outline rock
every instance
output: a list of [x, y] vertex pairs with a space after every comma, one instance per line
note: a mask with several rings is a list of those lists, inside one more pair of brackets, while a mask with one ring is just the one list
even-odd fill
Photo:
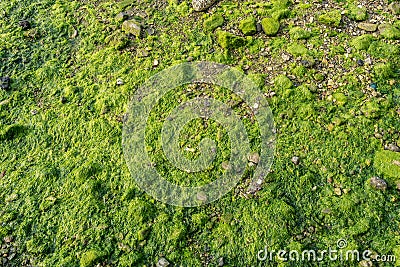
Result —
[[4, 237], [4, 242], [7, 243], [11, 243], [13, 241], [13, 237], [11, 236], [8, 236]]
[[357, 60], [357, 65], [360, 66], [364, 66], [364, 61], [360, 59]]
[[342, 194], [342, 193], [341, 189], [336, 187], [335, 189], [334, 187], [334, 192], [337, 196], [341, 196]]
[[378, 26], [377, 24], [369, 23], [360, 22], [357, 26], [359, 26], [357, 27], [368, 32], [375, 32], [377, 30]]
[[116, 15], [115, 19], [117, 22], [121, 22], [127, 20], [129, 18], [129, 14], [126, 12], [120, 12], [120, 13]]
[[154, 59], [153, 63], [153, 67], [157, 67], [159, 65], [159, 61], [156, 59]]
[[370, 179], [370, 185], [374, 188], [380, 190], [386, 190], [387, 188], [387, 182], [384, 180], [380, 178], [375, 176]]
[[139, 37], [141, 34], [142, 28], [140, 24], [135, 20], [126, 20], [128, 21], [124, 21], [124, 22], [122, 25], [122, 30], [127, 33]]
[[259, 33], [263, 30], [262, 27], [261, 23], [257, 23], [256, 25], [257, 33]]
[[116, 82], [117, 85], [120, 86], [124, 84], [124, 81], [120, 78], [118, 78]]
[[373, 263], [369, 260], [363, 260], [359, 262], [359, 266], [362, 267], [372, 267], [373, 265]]
[[225, 31], [218, 31], [217, 34], [217, 41], [219, 45], [223, 48], [228, 49], [233, 49], [242, 46], [246, 43], [246, 40], [243, 38], [230, 33]]
[[351, 42], [351, 44], [355, 49], [360, 50], [367, 50], [370, 46], [374, 38], [371, 34], [365, 34], [354, 38]]
[[400, 13], [400, 2], [392, 2], [388, 7], [388, 8], [391, 12], [391, 13], [395, 15], [399, 15]]
[[221, 256], [218, 260], [218, 266], [220, 267], [224, 266], [224, 258], [222, 257]]
[[244, 35], [252, 35], [256, 33], [257, 32], [257, 28], [256, 21], [254, 17], [249, 17], [249, 18], [242, 20], [239, 25], [239, 29], [241, 30]]
[[161, 257], [157, 263], [157, 265], [155, 266], [160, 267], [165, 267], [170, 265], [170, 264], [167, 259], [166, 259], [163, 257]]
[[292, 157], [291, 161], [294, 163], [292, 164], [299, 165], [300, 161], [300, 158], [298, 156], [293, 156], [295, 157]]
[[197, 200], [199, 200], [201, 202], [206, 202], [208, 198], [206, 194], [207, 193], [201, 192], [200, 191], [197, 195]]
[[280, 26], [280, 24], [278, 20], [271, 18], [264, 18], [261, 23], [263, 30], [267, 36], [272, 36], [276, 35], [279, 30]]
[[5, 90], [9, 90], [10, 88], [11, 79], [7, 76], [3, 77], [1, 77], [0, 80], [0, 88]]
[[398, 145], [393, 144], [389, 144], [385, 146], [384, 147], [385, 150], [389, 150], [395, 152], [400, 152], [400, 147], [396, 146]]
[[248, 155], [248, 161], [250, 162], [254, 162], [252, 163], [258, 164], [260, 160], [260, 155], [256, 152], [254, 153], [250, 153], [252, 154]]
[[367, 10], [365, 7], [359, 6], [351, 6], [349, 11], [349, 18], [356, 21], [362, 21], [367, 19]]
[[211, 6], [217, 1], [215, 0], [193, 0], [192, 3], [193, 9], [198, 12], [201, 11], [203, 11], [207, 9]]
[[31, 26], [30, 22], [26, 20], [23, 20], [19, 22], [19, 26], [24, 30], [28, 30], [32, 27]]

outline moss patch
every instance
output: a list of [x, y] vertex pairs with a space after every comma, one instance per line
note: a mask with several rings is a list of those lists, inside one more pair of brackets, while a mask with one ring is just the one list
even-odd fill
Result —
[[261, 23], [262, 25], [263, 31], [264, 31], [266, 35], [272, 36], [276, 35], [279, 30], [280, 26], [280, 24], [278, 20], [273, 18], [264, 18]]
[[390, 178], [393, 178], [392, 181], [399, 180], [400, 178], [400, 153], [398, 152], [394, 152], [386, 150], [383, 150], [376, 152], [374, 160], [374, 167], [381, 173]]
[[225, 31], [218, 31], [217, 34], [217, 39], [218, 43], [222, 48], [229, 49], [234, 49], [239, 47], [245, 45], [246, 41], [245, 39], [241, 37]]
[[214, 14], [204, 21], [204, 28], [206, 32], [210, 32], [215, 30], [217, 28], [223, 25], [224, 23], [224, 19], [222, 15], [218, 14]]
[[333, 10], [319, 15], [318, 19], [321, 23], [329, 25], [338, 26], [340, 25], [341, 19], [342, 18], [340, 10]]
[[256, 25], [256, 21], [254, 17], [248, 17], [240, 22], [239, 27], [243, 34], [247, 35], [251, 35], [255, 34], [257, 30]]

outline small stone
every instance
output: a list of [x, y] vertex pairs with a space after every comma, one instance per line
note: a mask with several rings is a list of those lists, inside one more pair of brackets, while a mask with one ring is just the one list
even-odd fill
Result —
[[340, 188], [334, 188], [334, 193], [339, 196], [343, 195], [342, 194], [342, 192]]
[[218, 260], [218, 266], [220, 267], [224, 266], [224, 258], [222, 257], [221, 256]]
[[357, 60], [357, 65], [359, 66], [363, 66], [364, 65], [364, 61], [360, 59]]
[[400, 13], [400, 2], [392, 2], [388, 7], [388, 8], [391, 12], [391, 13], [395, 15], [399, 15]]
[[118, 78], [116, 82], [117, 85], [119, 86], [124, 85], [124, 81], [120, 78]]
[[282, 59], [285, 61], [289, 61], [290, 60], [290, 56], [284, 53], [282, 55]]
[[122, 25], [122, 30], [127, 33], [139, 37], [141, 34], [142, 27], [141, 26], [136, 20], [126, 20], [128, 21], [124, 21], [124, 22]]
[[375, 89], [373, 90], [377, 89], [377, 84], [375, 83], [371, 83], [370, 86], [370, 88]]
[[163, 257], [161, 257], [157, 263], [156, 267], [157, 266], [158, 267], [165, 267], [170, 265], [170, 263]]
[[389, 150], [395, 152], [400, 152], [400, 147], [396, 146], [398, 145], [393, 144], [389, 144], [384, 147], [385, 150]]
[[252, 154], [248, 155], [248, 161], [252, 162], [256, 164], [258, 163], [260, 159], [260, 155], [256, 152], [254, 153], [250, 153]]
[[261, 23], [262, 25], [262, 27], [266, 35], [271, 36], [272, 36], [276, 35], [279, 30], [280, 26], [280, 25], [279, 21], [273, 18], [264, 18]]
[[7, 243], [11, 243], [13, 241], [13, 237], [11, 236], [8, 236], [4, 237], [4, 242]]
[[371, 58], [366, 58], [365, 61], [366, 64], [371, 65], [372, 63], [372, 62]]
[[201, 11], [203, 11], [207, 9], [211, 6], [217, 1], [215, 0], [193, 0], [192, 3], [193, 9], [198, 12]]
[[261, 23], [257, 23], [256, 25], [257, 33], [260, 33], [262, 31], [262, 27]]
[[157, 67], [159, 65], [159, 61], [156, 59], [154, 59], [153, 63], [153, 67]]
[[126, 12], [119, 12], [121, 13], [117, 14], [115, 18], [117, 22], [119, 22], [127, 20], [129, 18], [129, 14]]
[[6, 171], [5, 170], [0, 173], [0, 178], [2, 178], [6, 175]]
[[363, 260], [359, 262], [359, 266], [362, 267], [372, 267], [373, 265], [371, 261], [367, 260]]
[[359, 28], [368, 32], [373, 32], [377, 30], [378, 26], [377, 24], [361, 22], [357, 24], [358, 28]]
[[386, 190], [387, 188], [387, 182], [384, 180], [380, 178], [375, 176], [370, 179], [370, 185], [374, 188], [380, 190]]
[[191, 62], [195, 59], [191, 56], [190, 56], [186, 59], [188, 62]]
[[293, 156], [295, 157], [292, 157], [291, 161], [294, 163], [292, 164], [299, 165], [300, 161], [300, 158], [298, 156]]
[[23, 20], [19, 22], [19, 26], [24, 30], [28, 30], [32, 27], [31, 26], [30, 22], [26, 20]]
[[6, 76], [5, 77], [1, 77], [0, 80], [0, 88], [5, 90], [9, 90], [10, 89], [10, 85], [11, 81], [10, 77]]
[[150, 35], [154, 35], [155, 33], [155, 32], [154, 28], [150, 27], [149, 26], [146, 30], [147, 34]]
[[31, 114], [34, 116], [35, 115], [37, 115], [38, 111], [36, 110], [31, 110]]

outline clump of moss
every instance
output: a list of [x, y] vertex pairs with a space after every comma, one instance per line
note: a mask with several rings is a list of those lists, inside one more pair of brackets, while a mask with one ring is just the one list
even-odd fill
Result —
[[224, 21], [224, 18], [219, 14], [214, 14], [204, 21], [203, 25], [206, 32], [210, 32], [223, 25]]
[[272, 36], [276, 35], [279, 30], [280, 26], [280, 25], [279, 21], [273, 18], [264, 18], [261, 23], [262, 25], [263, 30], [267, 36]]
[[386, 43], [382, 41], [373, 41], [370, 45], [367, 52], [373, 57], [385, 59], [386, 58], [392, 58], [399, 54], [400, 51], [398, 46]]
[[370, 118], [377, 118], [379, 115], [379, 111], [380, 111], [378, 103], [377, 103], [374, 101], [368, 101], [370, 102], [366, 102], [361, 108], [361, 110], [365, 116], [365, 117]]
[[374, 72], [377, 78], [381, 79], [385, 79], [389, 78], [393, 75], [393, 71], [392, 67], [390, 63], [379, 63], [374, 66]]
[[345, 94], [341, 93], [337, 93], [333, 94], [333, 96], [334, 100], [335, 98], [335, 103], [340, 106], [342, 106], [346, 104], [347, 102], [347, 96]]
[[228, 49], [232, 49], [237, 48], [241, 46], [245, 45], [246, 42], [244, 38], [235, 35], [225, 31], [218, 31], [217, 34], [217, 41], [219, 45], [223, 48]]
[[394, 26], [392, 25], [387, 25], [382, 29], [380, 33], [384, 38], [389, 39], [396, 40], [400, 39], [400, 30]]
[[354, 5], [350, 5], [348, 9], [349, 13], [348, 14], [349, 18], [356, 21], [363, 21], [367, 19], [367, 10], [365, 7], [357, 6], [353, 4]]
[[351, 44], [355, 49], [360, 50], [367, 50], [370, 46], [371, 42], [375, 39], [374, 38], [372, 35], [368, 34], [365, 34], [354, 38], [351, 42]]
[[303, 56], [307, 54], [308, 53], [308, 49], [303, 45], [298, 43], [293, 43], [289, 45], [288, 44], [287, 51], [288, 52], [294, 56]]
[[287, 76], [283, 75], [279, 75], [275, 78], [274, 83], [274, 84], [277, 89], [284, 90], [292, 88], [293, 84], [292, 82]]
[[294, 27], [290, 29], [289, 32], [291, 38], [296, 40], [303, 39], [307, 39], [311, 37], [311, 33], [310, 32], [305, 30], [300, 27]]
[[131, 34], [138, 37], [141, 35], [142, 27], [140, 23], [138, 21], [134, 20], [127, 20], [129, 21], [124, 21], [124, 23], [122, 25], [122, 30], [127, 33]]
[[289, 16], [290, 12], [288, 9], [280, 9], [273, 11], [271, 17], [277, 20], [282, 20], [280, 19], [287, 18]]
[[250, 17], [246, 19], [245, 19], [240, 22], [239, 28], [242, 32], [243, 34], [248, 35], [252, 35], [256, 33], [257, 29], [256, 25], [256, 21], [254, 17]]
[[341, 19], [342, 18], [341, 13], [339, 10], [334, 10], [322, 14], [318, 17], [318, 21], [324, 24], [338, 26], [340, 25]]
[[382, 150], [377, 152], [376, 153], [374, 159], [374, 167], [380, 172], [386, 176], [391, 178], [400, 179], [400, 166], [395, 163], [400, 163], [400, 153], [387, 150]]
[[93, 266], [99, 262], [103, 256], [102, 253], [96, 250], [90, 250], [84, 253], [83, 253], [80, 259], [80, 266], [83, 267], [88, 267]]

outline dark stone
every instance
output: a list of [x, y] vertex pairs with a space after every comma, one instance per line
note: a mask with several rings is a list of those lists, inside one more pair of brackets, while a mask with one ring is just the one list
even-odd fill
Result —
[[3, 77], [1, 77], [0, 80], [0, 88], [5, 90], [9, 90], [10, 88], [11, 79], [7, 76]]
[[31, 28], [31, 26], [30, 22], [26, 20], [23, 20], [19, 22], [19, 26], [24, 30], [27, 30]]
[[360, 59], [359, 60], [358, 58], [357, 63], [359, 66], [363, 66], [364, 65], [364, 61]]
[[370, 86], [370, 88], [375, 89], [377, 89], [377, 84], [375, 83], [371, 83]]

